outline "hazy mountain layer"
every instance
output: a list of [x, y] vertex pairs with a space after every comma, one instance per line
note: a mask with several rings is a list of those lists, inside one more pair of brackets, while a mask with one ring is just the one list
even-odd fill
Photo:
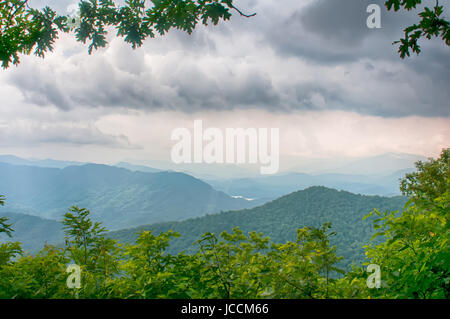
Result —
[[103, 165], [92, 164], [66, 167], [62, 169], [27, 166], [19, 166], [0, 163], [0, 194], [6, 195], [8, 212], [23, 213], [50, 219], [60, 220], [69, 207], [73, 205], [90, 209], [94, 218], [103, 222], [109, 229], [115, 229], [165, 221], [180, 220], [204, 215], [210, 213], [217, 213], [223, 210], [238, 209], [257, 206], [258, 202], [232, 198], [223, 192], [217, 191], [204, 182], [186, 174], [173, 172], [161, 172], [155, 173], [133, 172], [127, 169]]

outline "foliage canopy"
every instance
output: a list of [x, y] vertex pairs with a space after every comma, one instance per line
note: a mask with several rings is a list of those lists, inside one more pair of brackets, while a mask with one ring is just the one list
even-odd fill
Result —
[[[78, 42], [89, 43], [88, 50], [90, 54], [96, 48], [104, 47], [107, 43], [106, 36], [110, 28], [115, 29], [117, 36], [123, 37], [125, 42], [129, 43], [133, 48], [140, 47], [147, 38], [152, 38], [158, 34], [163, 36], [172, 28], [178, 29], [191, 34], [198, 24], [207, 25], [211, 23], [216, 26], [220, 21], [230, 20], [233, 11], [245, 17], [252, 17], [257, 13], [246, 15], [234, 5], [233, 0], [154, 0], [150, 1], [142, 0], [126, 0], [124, 5], [119, 5], [113, 0], [80, 0], [78, 16], [66, 16], [58, 15], [55, 10], [47, 6], [40, 10], [29, 7], [28, 0], [8, 0], [0, 2], [0, 59], [3, 68], [8, 68], [11, 63], [17, 66], [20, 62], [19, 54], [33, 54], [43, 58], [47, 51], [52, 51], [59, 32], [73, 32]], [[424, 38], [440, 37], [446, 45], [450, 45], [450, 23], [443, 16], [444, 7], [436, 0], [436, 5], [431, 8], [425, 7], [423, 11], [419, 14], [420, 22], [404, 29], [404, 38], [393, 43], [399, 43], [399, 54], [401, 58], [410, 57], [410, 52], [419, 54], [421, 50], [418, 40]], [[388, 10], [412, 10], [421, 4], [422, 0], [387, 0], [385, 4]]]

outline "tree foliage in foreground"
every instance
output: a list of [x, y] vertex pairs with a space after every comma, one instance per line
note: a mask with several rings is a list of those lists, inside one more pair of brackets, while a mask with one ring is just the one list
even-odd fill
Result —
[[[255, 232], [245, 235], [239, 228], [235, 228], [232, 233], [224, 232], [218, 237], [211, 233], [207, 233], [196, 243], [201, 249], [195, 254], [190, 255], [183, 253], [172, 255], [165, 252], [171, 239], [180, 235], [176, 233], [170, 232], [155, 235], [150, 231], [143, 231], [135, 244], [120, 245], [116, 241], [105, 238], [100, 228], [88, 218], [90, 211], [73, 207], [63, 220], [67, 236], [65, 248], [45, 247], [37, 256], [24, 256], [3, 261], [0, 268], [0, 298], [119, 298], [314, 298], [339, 297], [333, 293], [340, 281], [330, 274], [340, 270], [334, 266], [339, 259], [335, 254], [335, 247], [329, 247], [328, 235], [329, 223], [320, 228], [304, 228], [298, 230], [297, 241], [270, 245], [269, 239]], [[65, 269], [70, 262], [80, 266], [82, 270], [81, 288], [76, 291], [67, 289]]]
[[[126, 0], [124, 5], [119, 5], [113, 0], [80, 0], [79, 5], [79, 11], [77, 16], [61, 16], [48, 6], [40, 10], [29, 7], [28, 0], [8, 0], [0, 2], [0, 59], [3, 68], [8, 68], [11, 63], [16, 65], [20, 63], [19, 54], [34, 54], [40, 57], [44, 57], [45, 53], [53, 50], [53, 46], [59, 32], [67, 33], [72, 31], [79, 42], [89, 43], [88, 52], [107, 45], [106, 37], [108, 28], [115, 29], [116, 35], [121, 37], [134, 48], [140, 47], [147, 38], [154, 38], [157, 34], [164, 35], [172, 28], [178, 29], [191, 34], [198, 24], [208, 25], [210, 23], [217, 25], [221, 20], [225, 21], [230, 19], [233, 11], [238, 12], [241, 16], [250, 17], [256, 14], [246, 15], [233, 5], [233, 0], [185, 0], [181, 1], [165, 0]], [[400, 43], [399, 52], [401, 59], [410, 56], [410, 52], [419, 54], [421, 50], [417, 40], [421, 38], [427, 38], [440, 37], [446, 45], [450, 45], [450, 33], [449, 22], [443, 16], [444, 7], [436, 0], [436, 5], [431, 8], [425, 7], [423, 12], [419, 13], [420, 22], [404, 29], [404, 38], [393, 43]], [[387, 0], [385, 4], [388, 10], [409, 10], [414, 9], [421, 4], [422, 0]]]
[[8, 0], [0, 2], [0, 58], [3, 68], [7, 68], [11, 64], [19, 64], [19, 54], [34, 54], [42, 58], [47, 51], [52, 51], [59, 32], [68, 32], [73, 31], [77, 41], [84, 43], [89, 42], [89, 52], [107, 44], [106, 37], [108, 28], [114, 28], [117, 35], [121, 37], [134, 48], [141, 46], [148, 37], [153, 38], [158, 34], [163, 36], [172, 28], [178, 29], [191, 34], [198, 24], [208, 25], [210, 23], [216, 25], [222, 20], [229, 20], [233, 9], [243, 16], [247, 16], [233, 5], [233, 0], [186, 0], [182, 1], [164, 0], [153, 1], [139, 0], [126, 0], [124, 5], [118, 5], [114, 0], [80, 0], [79, 5], [79, 11], [77, 17], [61, 16], [48, 6], [40, 10], [29, 7], [28, 0]]
[[374, 236], [383, 236], [386, 240], [381, 244], [368, 246], [366, 252], [372, 263], [381, 265], [384, 276], [384, 282], [383, 293], [392, 298], [450, 298], [450, 251], [449, 242], [450, 229], [449, 225], [450, 205], [450, 162], [449, 158], [450, 149], [445, 149], [437, 160], [431, 160], [426, 163], [420, 162], [416, 163], [417, 171], [408, 175], [401, 181], [401, 189], [404, 194], [411, 197], [402, 213], [373, 211], [379, 217], [374, 223], [379, 232]]
[[[12, 226], [11, 224], [7, 224], [8, 218], [4, 217], [0, 217], [0, 234], [3, 233], [7, 233], [5, 234], [12, 238], [12, 234], [13, 230], [11, 227]], [[2, 195], [0, 195], [0, 206], [4, 206], [5, 197]]]
[[[394, 41], [394, 45], [400, 43], [398, 51], [399, 54], [402, 59], [410, 56], [411, 52], [418, 54], [421, 52], [421, 48], [418, 42], [421, 38], [425, 38], [429, 40], [434, 37], [439, 38], [439, 36], [448, 47], [450, 44], [450, 22], [443, 16], [444, 10], [444, 6], [439, 4], [438, 0], [432, 8], [426, 7], [419, 14], [420, 19], [419, 23], [409, 26], [404, 29], [404, 37], [398, 41]], [[385, 4], [388, 10], [398, 11], [402, 9], [409, 11], [418, 8], [416, 7], [422, 3], [422, 0], [387, 0]]]
[[[238, 228], [220, 234], [206, 233], [195, 243], [200, 248], [193, 254], [180, 253], [174, 254], [166, 253], [171, 240], [181, 235], [171, 231], [158, 234], [143, 230], [134, 244], [120, 244], [116, 241], [105, 237], [105, 229], [90, 219], [88, 210], [73, 207], [65, 214], [63, 222], [66, 235], [65, 245], [61, 248], [47, 246], [36, 256], [25, 256], [18, 243], [8, 243], [0, 245], [0, 298], [358, 298], [449, 298], [450, 285], [449, 216], [450, 212], [449, 165], [450, 149], [444, 149], [440, 158], [425, 163], [417, 162], [417, 173], [407, 174], [401, 183], [401, 191], [411, 199], [401, 212], [382, 212], [375, 210], [370, 214], [378, 216], [374, 223], [378, 240], [365, 247], [367, 258], [366, 264], [378, 264], [381, 269], [381, 288], [369, 289], [366, 284], [367, 274], [364, 267], [355, 267], [346, 274], [336, 266], [340, 259], [336, 254], [336, 247], [330, 246], [331, 226], [328, 222], [319, 228], [305, 227], [297, 230], [297, 240], [278, 244], [273, 243], [261, 233], [252, 232], [245, 234]], [[69, 289], [66, 284], [66, 266], [73, 263], [80, 265], [82, 272], [80, 289]]]

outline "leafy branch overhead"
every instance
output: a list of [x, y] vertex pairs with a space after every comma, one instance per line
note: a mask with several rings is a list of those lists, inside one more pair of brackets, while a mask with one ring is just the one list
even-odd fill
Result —
[[[393, 44], [400, 44], [398, 51], [401, 58], [405, 58], [406, 56], [410, 56], [410, 52], [418, 54], [421, 52], [421, 48], [417, 41], [423, 37], [430, 39], [434, 37], [440, 37], [446, 45], [450, 45], [450, 22], [443, 17], [444, 7], [436, 0], [435, 6], [432, 8], [425, 7], [423, 11], [418, 15], [421, 19], [419, 23], [408, 27], [404, 29], [404, 38], [394, 42]], [[421, 4], [422, 0], [387, 0], [386, 5], [387, 9], [397, 11], [403, 8], [408, 11], [415, 9]]]
[[[253, 17], [257, 13], [245, 14], [233, 4], [233, 0], [126, 0], [124, 5], [117, 5], [114, 0], [80, 0], [78, 16], [61, 16], [49, 7], [39, 10], [30, 7], [27, 0], [9, 0], [0, 2], [0, 60], [3, 68], [8, 68], [11, 63], [16, 65], [20, 63], [19, 54], [34, 54], [43, 58], [45, 53], [53, 50], [53, 46], [59, 32], [74, 32], [76, 39], [83, 43], [89, 43], [89, 54], [94, 49], [107, 45], [106, 36], [109, 29], [115, 29], [117, 34], [134, 48], [141, 46], [148, 37], [152, 38], [156, 35], [164, 35], [172, 28], [178, 29], [191, 34], [198, 24], [208, 25], [210, 23], [217, 25], [221, 20], [225, 21], [231, 18], [232, 12], [236, 12], [243, 17]], [[449, 22], [443, 16], [443, 6], [437, 2], [434, 8], [426, 8], [418, 15], [423, 19], [418, 23], [406, 28], [404, 38], [393, 43], [400, 43], [399, 52], [401, 59], [410, 56], [410, 51], [416, 54], [420, 53], [419, 39], [423, 37], [430, 39], [434, 37], [441, 37], [445, 44], [450, 45]], [[388, 10], [396, 11], [403, 9], [408, 11], [414, 9], [421, 4], [421, 0], [387, 0], [385, 4]]]
[[79, 12], [77, 17], [60, 16], [50, 7], [38, 10], [29, 7], [28, 0], [9, 0], [0, 2], [0, 58], [3, 68], [7, 68], [11, 63], [16, 65], [20, 63], [19, 54], [34, 54], [43, 58], [46, 51], [53, 51], [53, 45], [58, 36], [58, 32], [68, 32], [73, 31], [77, 40], [83, 43], [89, 42], [89, 52], [107, 44], [106, 38], [108, 26], [116, 29], [118, 36], [124, 37], [125, 42], [130, 43], [133, 48], [141, 46], [146, 38], [153, 38], [157, 34], [164, 35], [172, 28], [178, 29], [191, 34], [196, 26], [200, 23], [204, 25], [211, 23], [216, 25], [222, 20], [230, 20], [232, 9], [247, 18], [256, 14], [247, 15], [233, 5], [233, 0], [155, 0], [151, 1], [139, 0], [127, 0], [123, 6], [118, 6], [114, 0], [83, 0], [79, 2]]
[[[13, 229], [10, 227], [12, 226], [11, 224], [7, 224], [8, 218], [4, 217], [0, 217], [0, 234], [3, 233], [4, 233], [10, 237], [12, 236]], [[5, 197], [2, 195], [0, 195], [0, 206], [3, 206], [4, 204]]]

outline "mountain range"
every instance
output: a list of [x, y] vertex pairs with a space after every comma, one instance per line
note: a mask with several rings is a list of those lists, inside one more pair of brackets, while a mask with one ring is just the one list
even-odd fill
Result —
[[[406, 198], [400, 196], [394, 197], [388, 197], [360, 195], [328, 188], [315, 186], [286, 195], [260, 206], [249, 209], [235, 210], [178, 221], [166, 222], [121, 229], [109, 233], [108, 237], [116, 239], [123, 243], [131, 243], [136, 240], [140, 231], [151, 230], [156, 234], [170, 230], [178, 231], [183, 236], [173, 240], [167, 251], [174, 253], [184, 251], [188, 253], [196, 251], [195, 241], [199, 240], [204, 232], [212, 232], [218, 235], [224, 231], [231, 232], [234, 227], [239, 227], [245, 232], [256, 231], [270, 237], [272, 241], [280, 243], [295, 239], [297, 229], [305, 226], [318, 227], [326, 222], [332, 222], [332, 231], [337, 232], [336, 236], [331, 237], [331, 244], [338, 246], [338, 254], [344, 257], [342, 266], [348, 268], [353, 263], [360, 264], [363, 260], [364, 256], [362, 247], [370, 242], [370, 238], [373, 234], [372, 222], [373, 218], [363, 219], [369, 212], [376, 208], [382, 211], [387, 210], [401, 210], [406, 202]], [[0, 215], [8, 217], [14, 228], [13, 241], [20, 241], [27, 252], [35, 253], [43, 247], [44, 243], [53, 244], [62, 244], [64, 236], [61, 222], [28, 215], [7, 212], [6, 207], [0, 209]], [[0, 242], [10, 239], [5, 236], [0, 237]]]
[[359, 194], [369, 195], [392, 196], [400, 195], [399, 188], [399, 180], [407, 173], [414, 169], [405, 169], [386, 175], [363, 175], [341, 174], [331, 173], [315, 175], [295, 172], [271, 176], [249, 178], [227, 179], [205, 179], [205, 181], [216, 189], [224, 192], [232, 196], [241, 196], [245, 198], [259, 199], [268, 198], [272, 199], [299, 190], [314, 186], [324, 186], [340, 190], [344, 190]]
[[[330, 220], [338, 234], [333, 240], [346, 260], [348, 266], [351, 261], [362, 261], [362, 245], [367, 243], [372, 233], [370, 221], [363, 222], [362, 217], [375, 208], [399, 210], [406, 200], [399, 196], [398, 185], [399, 179], [413, 169], [405, 168], [393, 172], [375, 175], [351, 174], [324, 172], [319, 174], [291, 172], [270, 176], [225, 178], [209, 175], [203, 180], [182, 172], [166, 171], [146, 166], [120, 162], [113, 166], [69, 161], [25, 159], [10, 155], [0, 155], [0, 194], [6, 195], [6, 207], [0, 207], [0, 216], [7, 216], [15, 229], [14, 239], [22, 242], [26, 251], [37, 252], [45, 243], [56, 244], [64, 240], [60, 220], [72, 205], [90, 209], [92, 218], [103, 223], [106, 228], [112, 231], [111, 236], [125, 242], [136, 240], [136, 232], [143, 229], [153, 229], [157, 232], [173, 229], [178, 231], [184, 236], [174, 241], [170, 249], [176, 251], [193, 249], [192, 243], [204, 232], [230, 230], [237, 225], [247, 231], [261, 231], [277, 242], [295, 239], [295, 229], [304, 226], [317, 226]], [[395, 168], [407, 167], [408, 158], [400, 158]], [[362, 167], [371, 161], [367, 159], [358, 165]], [[377, 161], [382, 164], [385, 157], [381, 156]], [[8, 239], [0, 237], [0, 242]]]
[[220, 191], [214, 190], [211, 186], [200, 180], [183, 173], [169, 172], [145, 173], [112, 166], [93, 164], [70, 166], [61, 169], [30, 166], [13, 165], [0, 163], [0, 193], [6, 196], [8, 212], [32, 215], [48, 219], [61, 220], [64, 213], [73, 205], [91, 209], [93, 219], [103, 222], [109, 229], [117, 229], [158, 222], [179, 220], [227, 210], [247, 208], [256, 206], [262, 202], [234, 198]]

